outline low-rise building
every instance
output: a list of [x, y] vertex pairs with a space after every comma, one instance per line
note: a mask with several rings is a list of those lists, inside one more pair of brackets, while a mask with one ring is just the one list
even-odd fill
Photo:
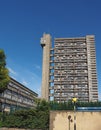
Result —
[[8, 85], [6, 90], [2, 93], [0, 95], [0, 105], [1, 111], [5, 111], [8, 112], [6, 111], [10, 112], [11, 110], [13, 111], [20, 108], [34, 108], [35, 106], [35, 101], [34, 99], [38, 97], [38, 94], [28, 88], [17, 81], [14, 79], [12, 77]]

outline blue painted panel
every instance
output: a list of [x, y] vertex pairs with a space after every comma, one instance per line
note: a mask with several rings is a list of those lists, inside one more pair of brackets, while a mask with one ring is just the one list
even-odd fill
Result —
[[101, 111], [101, 107], [77, 107], [77, 109], [75, 110], [80, 111]]

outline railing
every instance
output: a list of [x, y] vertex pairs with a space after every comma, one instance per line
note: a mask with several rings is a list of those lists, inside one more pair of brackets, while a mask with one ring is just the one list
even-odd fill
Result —
[[77, 109], [75, 110], [80, 111], [101, 111], [101, 107], [77, 107]]

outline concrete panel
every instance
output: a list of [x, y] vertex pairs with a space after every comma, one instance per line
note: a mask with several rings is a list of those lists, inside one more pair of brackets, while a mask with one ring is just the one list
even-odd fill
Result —
[[[50, 130], [74, 130], [74, 112], [72, 111], [51, 111], [50, 114]], [[76, 130], [100, 130], [101, 128], [101, 112], [76, 112]], [[68, 117], [71, 117], [69, 120]]]

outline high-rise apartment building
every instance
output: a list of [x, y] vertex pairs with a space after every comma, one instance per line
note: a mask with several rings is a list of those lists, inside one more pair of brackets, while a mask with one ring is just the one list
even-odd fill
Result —
[[68, 38], [55, 38], [54, 43], [54, 48], [52, 48], [51, 41], [51, 36], [48, 34], [44, 34], [42, 38], [41, 39], [41, 44], [43, 48], [43, 58], [42, 77], [42, 98], [46, 99], [47, 100], [52, 100], [60, 102], [68, 101], [68, 100], [73, 98], [74, 97], [78, 98], [81, 101], [88, 101], [86, 102], [93, 101], [97, 101], [98, 99], [98, 87], [97, 83], [96, 64], [95, 46], [95, 42], [94, 35], [87, 35], [86, 37]]

